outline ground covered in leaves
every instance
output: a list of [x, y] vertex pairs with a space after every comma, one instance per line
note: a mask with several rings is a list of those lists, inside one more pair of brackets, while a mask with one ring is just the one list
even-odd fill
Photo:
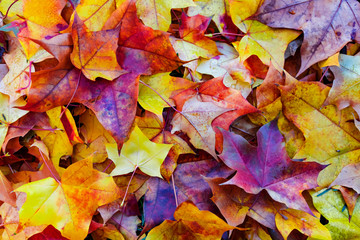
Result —
[[360, 239], [360, 233], [360, 120], [360, 2], [353, 0], [133, 0], [1, 0], [0, 5], [1, 18], [0, 27], [0, 146], [0, 239], [100, 239], [152, 240], [181, 239]]

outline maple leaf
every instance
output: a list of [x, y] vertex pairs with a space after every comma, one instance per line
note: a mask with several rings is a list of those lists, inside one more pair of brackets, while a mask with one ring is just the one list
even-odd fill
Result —
[[[265, 0], [263, 4], [255, 15], [260, 21], [271, 27], [284, 28], [290, 28], [304, 31], [304, 39], [301, 48], [301, 66], [297, 75], [299, 75], [312, 65], [331, 56], [340, 51], [346, 43], [353, 40], [360, 41], [360, 4], [354, 0], [343, 1], [339, 0], [329, 2], [325, 0], [314, 1], [310, 0], [303, 1], [298, 0], [294, 1], [271, 1]], [[324, 8], [326, 4], [326, 14], [323, 14]]]
[[[177, 109], [182, 113], [176, 113], [172, 122], [172, 133], [180, 130], [187, 133], [190, 138], [190, 142], [197, 148], [203, 149], [211, 154], [216, 158], [216, 154], [214, 150], [217, 137], [221, 140], [221, 136], [219, 133], [216, 137], [216, 131], [212, 126], [228, 129], [230, 124], [238, 117], [244, 114], [257, 111], [254, 107], [247, 102], [242, 96], [240, 91], [226, 87], [223, 83], [222, 78], [216, 78], [208, 81], [199, 86], [198, 90], [189, 89], [184, 91], [173, 97], [176, 103]], [[217, 151], [222, 148], [216, 147]]]
[[280, 92], [277, 87], [277, 85], [285, 85], [285, 79], [279, 71], [278, 71], [271, 65], [264, 80], [259, 87], [256, 88], [256, 95], [257, 107], [261, 112], [249, 114], [249, 118], [255, 123], [262, 125], [275, 119], [281, 110], [282, 107], [280, 97]]
[[330, 233], [327, 228], [320, 223], [320, 219], [316, 218], [305, 212], [297, 210], [291, 209], [287, 209], [285, 210], [281, 210], [277, 213], [275, 218], [277, 227], [285, 240], [293, 230], [296, 229], [308, 236], [315, 239], [331, 239]]
[[94, 82], [87, 79], [75, 68], [70, 70], [56, 70], [48, 72], [39, 73], [39, 75], [34, 75], [33, 80], [32, 87], [29, 93], [27, 104], [21, 108], [33, 111], [38, 111], [42, 112], [57, 106], [68, 104], [70, 100], [81, 103], [93, 110], [99, 121], [110, 133], [119, 144], [123, 142], [127, 137], [129, 131], [135, 117], [138, 89], [138, 76], [131, 73], [122, 75], [113, 81], [101, 80]]
[[249, 228], [251, 228], [250, 229], [243, 232], [239, 232], [244, 234], [244, 236], [241, 235], [242, 238], [254, 240], [258, 239], [265, 240], [272, 240], [271, 236], [263, 229], [263, 227], [255, 221], [249, 221], [245, 226]]
[[103, 27], [111, 15], [115, 10], [119, 1], [113, 0], [95, 0], [97, 1], [91, 0], [82, 0], [76, 7], [75, 13], [74, 17], [78, 16], [82, 20], [86, 27], [90, 31], [99, 31], [104, 30]]
[[175, 1], [157, 0], [153, 1], [147, 0], [140, 0], [136, 1], [136, 5], [137, 11], [139, 18], [143, 21], [145, 25], [150, 27], [155, 30], [167, 31], [170, 25], [171, 21], [171, 8], [185, 8], [191, 6], [195, 6], [192, 0], [183, 0]]
[[62, 111], [62, 107], [57, 107], [45, 112], [48, 116], [50, 125], [53, 129], [57, 130], [52, 132], [48, 131], [43, 131], [39, 130], [35, 131], [37, 135], [41, 138], [49, 150], [50, 154], [50, 159], [53, 163], [57, 171], [61, 174], [64, 172], [64, 168], [59, 167], [60, 158], [64, 156], [68, 156], [72, 155], [73, 150], [73, 146], [66, 132], [60, 130], [64, 130], [65, 128], [61, 120], [60, 115]]
[[251, 20], [247, 20], [240, 23], [234, 22], [246, 35], [238, 42], [233, 43], [234, 46], [239, 53], [240, 59], [243, 63], [247, 59], [252, 55], [258, 56], [261, 61], [269, 67], [271, 62], [278, 71], [282, 71], [284, 64], [284, 54], [288, 44], [300, 35], [297, 31], [285, 29], [273, 29], [257, 21]]
[[360, 56], [351, 56], [340, 54], [339, 59], [339, 67], [334, 67], [336, 66], [330, 68], [335, 75], [335, 79], [333, 85], [325, 102], [324, 101], [324, 105], [332, 104], [336, 104], [340, 110], [345, 108], [351, 105], [356, 111], [360, 112], [360, 100], [357, 95], [359, 91], [358, 84], [360, 80], [360, 69], [358, 68], [360, 61]]
[[212, 121], [217, 117], [222, 114], [232, 109], [223, 108], [218, 106], [211, 102], [206, 102], [202, 101], [200, 97], [196, 95], [186, 101], [179, 109], [181, 113], [177, 113], [174, 117], [172, 124], [173, 125], [172, 132], [173, 133], [180, 130], [188, 134], [191, 142], [196, 148], [203, 149], [210, 153], [216, 159], [215, 146], [215, 132], [211, 126]]
[[[67, 24], [62, 17], [60, 13], [65, 6], [66, 2], [65, 0], [56, 1], [52, 0], [51, 1], [41, 0], [42, 1], [34, 0], [23, 0], [23, 13], [21, 14], [24, 20], [19, 20], [11, 22], [8, 27], [13, 27], [16, 33], [18, 30], [17, 36], [20, 42], [24, 49], [25, 53], [27, 59], [30, 59], [38, 50], [40, 46], [33, 42], [32, 43], [31, 39], [35, 39], [40, 40], [44, 38], [49, 37], [56, 35], [59, 31], [64, 30], [67, 26]], [[42, 11], [38, 13], [38, 9], [42, 9]], [[8, 26], [4, 26], [5, 29]]]
[[46, 130], [53, 131], [54, 129], [50, 126], [48, 117], [46, 113], [41, 113], [29, 112], [24, 116], [19, 119], [15, 122], [10, 125], [13, 126], [9, 128], [6, 136], [3, 143], [2, 148], [3, 152], [6, 152], [6, 149], [8, 145], [9, 141], [17, 137], [22, 137], [36, 126], [36, 128]]
[[187, 12], [189, 16], [202, 15], [202, 16], [211, 17], [222, 34], [227, 38], [231, 40], [235, 38], [232, 34], [238, 33], [238, 28], [234, 24], [231, 19], [230, 13], [229, 8], [230, 10], [229, 2], [226, 0], [195, 0], [196, 6], [190, 6]]
[[135, 171], [138, 168], [143, 172], [151, 176], [162, 178], [160, 171], [160, 166], [164, 160], [169, 151], [173, 145], [171, 144], [158, 144], [150, 141], [141, 131], [136, 125], [128, 140], [123, 145], [120, 156], [118, 154], [118, 149], [117, 144], [106, 144], [106, 149], [108, 153], [109, 158], [115, 163], [116, 167], [111, 173], [112, 176], [127, 174], [127, 173]]
[[146, 232], [166, 219], [172, 219], [172, 216], [177, 206], [176, 203], [180, 204], [185, 201], [190, 200], [201, 210], [208, 210], [213, 212], [216, 208], [210, 199], [212, 191], [204, 179], [204, 177], [227, 177], [233, 172], [223, 164], [213, 160], [201, 160], [203, 161], [192, 162], [179, 164], [174, 173], [174, 180], [168, 183], [158, 178], [152, 178], [148, 180], [146, 184], [147, 192], [144, 203], [145, 223], [143, 232]]
[[112, 239], [125, 240], [124, 236], [120, 233], [114, 225], [106, 225], [98, 229], [94, 232], [92, 234], [93, 238], [98, 239]]
[[161, 174], [165, 180], [169, 181], [177, 165], [177, 161], [180, 154], [195, 153], [190, 147], [187, 142], [180, 137], [165, 130], [164, 125], [156, 115], [146, 111], [144, 117], [136, 117], [135, 122], [146, 136], [153, 142], [158, 143], [173, 144], [173, 145], [161, 166]]
[[344, 167], [339, 174], [335, 180], [331, 183], [330, 187], [337, 185], [347, 187], [354, 189], [357, 193], [360, 193], [360, 188], [358, 179], [360, 178], [360, 163], [353, 163], [355, 164], [350, 164]]
[[135, 2], [132, 0], [127, 0], [122, 3], [110, 17], [104, 27], [104, 29], [112, 29], [119, 25], [120, 25], [120, 32], [117, 52], [117, 60], [122, 68], [128, 71], [131, 71], [138, 74], [149, 75], [155, 74], [161, 72], [168, 72], [174, 70], [183, 63], [176, 54], [169, 40], [169, 35], [161, 31], [144, 26], [137, 17]]
[[212, 213], [208, 211], [201, 211], [197, 209], [195, 205], [190, 202], [184, 202], [177, 208], [174, 214], [174, 218], [178, 221], [165, 220], [161, 225], [152, 229], [147, 236], [147, 239], [151, 240], [154, 239], [169, 239], [173, 236], [177, 236], [175, 239], [191, 238], [192, 239], [219, 239], [224, 232], [235, 228], [227, 224], [222, 220]]
[[16, 121], [27, 113], [28, 111], [17, 109], [14, 104], [12, 104], [8, 101], [10, 101], [9, 96], [8, 96], [4, 94], [0, 93], [0, 111], [1, 115], [0, 120], [0, 144], [2, 145], [5, 139], [10, 124]]
[[160, 118], [152, 112], [146, 111], [144, 115], [142, 116], [136, 116], [135, 121], [135, 123], [141, 130], [145, 135], [145, 136], [151, 140], [152, 139], [158, 135], [161, 134], [164, 129], [164, 122], [160, 120]]
[[255, 147], [249, 144], [245, 139], [238, 135], [223, 130], [224, 140], [224, 149], [220, 157], [226, 165], [237, 171], [236, 175], [224, 184], [229, 184], [239, 186], [249, 193], [256, 194], [265, 189], [274, 200], [285, 203], [289, 207], [307, 212], [313, 214], [301, 194], [302, 190], [311, 189], [317, 186], [316, 178], [319, 173], [324, 167], [316, 163], [305, 163], [292, 161], [287, 155], [283, 138], [277, 127], [277, 121], [273, 121], [260, 128], [257, 134], [258, 147]]
[[25, 227], [22, 231], [18, 231], [20, 226], [18, 208], [14, 207], [7, 203], [3, 203], [0, 207], [0, 214], [2, 218], [2, 225], [3, 223], [5, 229], [4, 230], [1, 235], [2, 239], [7, 240], [18, 240], [27, 239], [33, 235], [37, 233], [42, 231], [45, 227], [43, 226], [33, 226]]
[[345, 202], [350, 215], [349, 220], [351, 220], [351, 216], [353, 215], [355, 207], [356, 207], [357, 199], [359, 196], [359, 194], [355, 191], [349, 188], [341, 186], [337, 187], [339, 188], [334, 187], [334, 189], [338, 189], [341, 193]]
[[[92, 216], [95, 212], [97, 207], [113, 201], [119, 197], [120, 191], [112, 179], [106, 174], [97, 171], [92, 168], [92, 159], [88, 158], [71, 165], [65, 171], [60, 182], [52, 178], [48, 178], [23, 185], [14, 191], [25, 192], [28, 198], [21, 208], [19, 212], [20, 223], [24, 226], [52, 225], [61, 232], [63, 236], [72, 239], [83, 239], [86, 237]], [[48, 189], [45, 191], [38, 191], [39, 188]]]
[[44, 50], [40, 50], [35, 54], [28, 60], [23, 50], [20, 45], [19, 41], [15, 39], [11, 39], [9, 42], [9, 48], [10, 52], [3, 57], [6, 63], [9, 67], [9, 71], [7, 73], [2, 79], [0, 83], [0, 90], [1, 92], [10, 96], [10, 101], [12, 102], [29, 92], [29, 83], [30, 79], [27, 73], [35, 71], [31, 63], [30, 67], [29, 61], [33, 63], [37, 63], [45, 60], [52, 57], [49, 53]]
[[59, 231], [52, 226], [50, 225], [44, 229], [41, 233], [38, 233], [32, 236], [31, 239], [32, 240], [48, 240], [52, 239], [63, 240], [67, 240], [68, 238], [63, 237]]
[[[184, 13], [182, 13], [181, 18], [181, 24], [179, 27], [179, 34], [181, 39], [171, 38], [172, 45], [178, 54], [180, 59], [186, 61], [190, 61], [200, 58], [198, 57], [207, 58], [211, 58], [215, 56], [220, 54], [214, 41], [204, 36], [206, 29], [207, 29], [211, 19], [200, 15], [189, 17]], [[194, 67], [189, 62], [185, 65], [186, 66]]]
[[257, 9], [262, 5], [263, 1], [264, 0], [255, 0], [251, 1], [247, 0], [229, 0], [230, 12], [232, 18], [235, 24], [240, 23], [247, 19], [251, 16], [256, 13]]
[[360, 207], [359, 200], [360, 198], [357, 199], [357, 203], [354, 210], [354, 214], [349, 222], [349, 215], [348, 210], [344, 207], [345, 203], [339, 191], [332, 190], [328, 191], [326, 190], [322, 190], [318, 192], [311, 192], [311, 194], [315, 208], [329, 221], [325, 226], [329, 229], [331, 235], [331, 239], [337, 240], [344, 239], [354, 239], [359, 238], [360, 234], [360, 230], [359, 205]]
[[218, 55], [209, 60], [203, 59], [199, 60], [199, 63], [196, 69], [197, 72], [204, 74], [209, 74], [216, 78], [221, 77], [223, 78], [223, 82], [226, 87], [230, 87], [241, 91], [243, 97], [247, 97], [251, 91], [251, 85], [250, 87], [251, 79], [252, 75], [250, 71], [244, 64], [240, 62], [239, 55], [235, 48], [227, 44], [223, 43], [216, 42], [217, 48], [222, 55]]
[[327, 186], [333, 181], [340, 172], [343, 167], [351, 163], [358, 162], [360, 142], [360, 133], [356, 128], [352, 121], [354, 111], [348, 108], [340, 112], [332, 105], [322, 107], [324, 102], [328, 95], [329, 88], [322, 84], [317, 82], [300, 82], [297, 84], [280, 87], [284, 115], [289, 120], [302, 132], [305, 138], [305, 142], [297, 152], [293, 158], [300, 159], [306, 158], [309, 161], [315, 161], [325, 164], [332, 163], [325, 170], [320, 173], [318, 180], [319, 186]]
[[196, 86], [196, 83], [191, 82], [188, 80], [181, 78], [171, 77], [169, 72], [166, 73], [162, 73], [156, 74], [149, 76], [143, 76], [139, 79], [148, 86], [146, 86], [143, 84], [139, 86], [139, 94], [138, 101], [143, 108], [156, 114], [161, 116], [164, 107], [170, 107], [163, 99], [164, 99], [169, 103], [174, 103], [170, 98], [174, 93]]
[[107, 154], [105, 144], [108, 143], [115, 143], [114, 139], [105, 129], [99, 122], [94, 114], [91, 110], [86, 110], [86, 112], [82, 114], [79, 118], [79, 124], [82, 125], [79, 130], [84, 140], [83, 142], [75, 145], [74, 150], [72, 157], [75, 162], [90, 156], [93, 155], [93, 163], [100, 163], [106, 160]]
[[0, 190], [1, 194], [0, 196], [0, 200], [13, 206], [16, 206], [16, 199], [15, 194], [11, 191], [13, 191], [13, 188], [10, 182], [9, 181], [2, 172], [1, 170], [0, 172]]
[[126, 71], [122, 70], [116, 60], [117, 38], [120, 28], [93, 32], [88, 30], [84, 24], [75, 13], [72, 32], [74, 44], [74, 49], [71, 55], [72, 62], [77, 68], [81, 69], [84, 75], [89, 79], [94, 80], [99, 76], [108, 80], [112, 80], [118, 77], [122, 74], [126, 73]]
[[233, 226], [237, 226], [243, 223], [248, 212], [250, 207], [253, 207], [253, 201], [255, 196], [247, 193], [243, 190], [235, 186], [230, 185], [226, 185], [220, 186], [221, 183], [226, 182], [226, 180], [219, 178], [214, 179], [205, 179], [211, 188], [213, 193], [211, 200], [216, 204], [219, 209], [229, 225]]

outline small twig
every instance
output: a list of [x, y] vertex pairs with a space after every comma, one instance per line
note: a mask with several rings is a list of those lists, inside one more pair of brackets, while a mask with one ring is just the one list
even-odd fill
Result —
[[322, 82], [324, 77], [327, 72], [329, 68], [329, 66], [327, 66], [323, 74], [322, 75], [321, 79], [318, 81]]
[[111, 160], [110, 162], [106, 168], [102, 171], [103, 173], [111, 166], [113, 162]]
[[247, 34], [243, 34], [229, 33], [223, 32], [221, 33], [214, 33], [206, 34], [204, 35], [208, 35], [211, 36], [209, 35], [214, 36], [215, 34], [215, 36], [219, 35], [223, 35], [238, 36], [242, 36], [242, 37], [246, 35]]
[[177, 195], [175, 187], [173, 174], [171, 175], [172, 179], [172, 183], [174, 194], [175, 199], [176, 207], [178, 207], [178, 202]]
[[7, 17], [11, 7], [17, 2], [20, 0], [16, 0], [11, 4], [9, 5], [11, 6], [9, 6], [5, 15], [3, 18], [3, 22]]

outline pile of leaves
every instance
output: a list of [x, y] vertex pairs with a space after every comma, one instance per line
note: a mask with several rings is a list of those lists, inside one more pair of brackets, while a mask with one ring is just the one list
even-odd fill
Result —
[[360, 3], [355, 0], [136, 0], [1, 0], [0, 45], [1, 49], [0, 80], [0, 225], [1, 239], [225, 239], [360, 239], [360, 185]]

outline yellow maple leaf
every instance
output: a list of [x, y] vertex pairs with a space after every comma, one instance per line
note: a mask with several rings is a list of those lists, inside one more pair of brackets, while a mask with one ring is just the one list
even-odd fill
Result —
[[251, 20], [247, 20], [240, 23], [236, 24], [246, 35], [240, 41], [233, 43], [234, 46], [239, 53], [241, 61], [244, 61], [252, 55], [258, 56], [261, 61], [266, 65], [270, 65], [270, 61], [277, 70], [282, 72], [284, 64], [284, 54], [288, 44], [299, 36], [300, 32], [294, 30], [286, 29], [274, 29], [267, 26], [257, 21]]
[[89, 228], [92, 217], [98, 207], [112, 202], [120, 197], [120, 191], [113, 180], [109, 175], [93, 169], [92, 164], [92, 157], [91, 157], [73, 164], [67, 168], [62, 176], [61, 182], [52, 178], [48, 178], [26, 184], [16, 189], [17, 192], [24, 192], [28, 195], [26, 201], [21, 208], [19, 212], [20, 222], [24, 227], [29, 226], [52, 225], [61, 232], [63, 236], [72, 239], [84, 239], [88, 233]]
[[150, 1], [152, 0], [137, 0], [136, 3], [137, 13], [139, 17], [144, 23], [145, 25], [157, 30], [167, 31], [171, 23], [171, 8], [185, 8], [191, 6], [195, 6], [192, 0], [180, 0], [176, 1], [158, 0]]
[[121, 175], [126, 174], [132, 172], [138, 168], [143, 172], [151, 176], [162, 178], [160, 171], [160, 167], [166, 156], [173, 145], [171, 144], [158, 144], [150, 141], [141, 131], [136, 125], [132, 132], [128, 141], [124, 143], [119, 157], [118, 152], [117, 144], [107, 144], [106, 147], [109, 158], [114, 161], [116, 167], [111, 173], [112, 176]]

